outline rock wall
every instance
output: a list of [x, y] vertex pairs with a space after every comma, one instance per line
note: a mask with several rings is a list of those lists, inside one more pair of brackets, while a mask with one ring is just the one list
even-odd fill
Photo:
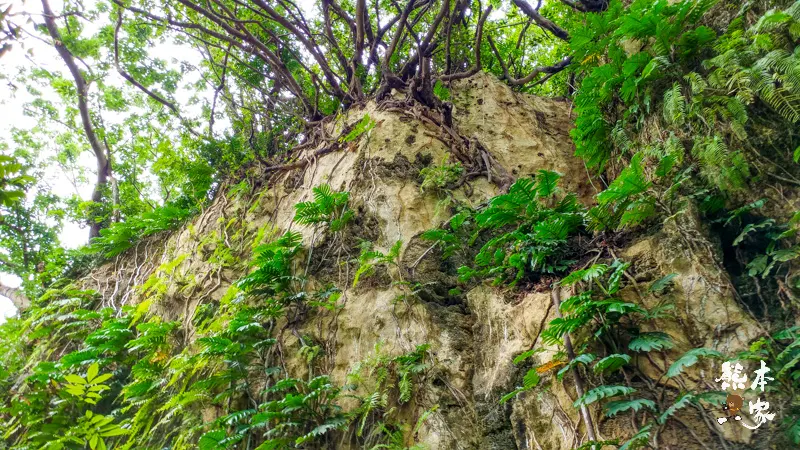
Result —
[[[190, 344], [195, 333], [190, 319], [201, 305], [221, 299], [233, 282], [248, 270], [247, 260], [253, 239], [263, 241], [286, 230], [301, 231], [307, 251], [297, 263], [308, 268], [312, 284], [334, 283], [343, 290], [342, 308], [335, 313], [315, 310], [302, 326], [323, 341], [324, 355], [318, 367], [342, 385], [354, 364], [374, 354], [377, 342], [385, 354], [398, 355], [427, 342], [434, 361], [415, 400], [395, 413], [413, 424], [422, 412], [439, 405], [415, 438], [432, 449], [568, 449], [578, 445], [577, 437], [587, 434], [573, 402], [577, 397], [573, 385], [555, 381], [555, 371], [543, 375], [541, 389], [527, 392], [502, 405], [498, 399], [519, 384], [525, 371], [511, 362], [521, 351], [543, 346], [539, 335], [546, 323], [556, 316], [549, 286], [512, 290], [479, 285], [465, 292], [453, 291], [457, 284], [453, 268], [420, 234], [450, 218], [453, 201], [476, 207], [500, 192], [498, 173], [522, 178], [544, 168], [564, 174], [562, 188], [577, 193], [581, 201], [591, 205], [598, 181], [589, 179], [583, 162], [572, 155], [570, 104], [516, 93], [484, 73], [451, 86], [455, 129], [463, 136], [482, 144], [492, 157], [494, 180], [485, 175], [472, 179], [448, 193], [420, 191], [420, 169], [454, 159], [453, 139], [442, 137], [442, 130], [412, 110], [400, 111], [371, 104], [352, 109], [342, 121], [327, 125], [330, 136], [369, 115], [376, 125], [360, 139], [335, 152], [318, 155], [318, 149], [307, 149], [297, 160], [307, 162], [298, 169], [271, 174], [251, 173], [245, 194], [222, 195], [191, 224], [170, 235], [148, 240], [85, 278], [84, 284], [101, 292], [107, 305], [137, 304], [149, 295], [140, 287], [155, 275], [165, 275], [159, 296], [147, 306], [170, 319], [183, 319], [185, 343]], [[656, 380], [673, 358], [692, 347], [705, 346], [729, 353], [742, 348], [759, 333], [759, 325], [739, 306], [721, 262], [721, 250], [700, 222], [686, 213], [657, 230], [626, 237], [627, 242], [614, 246], [620, 257], [632, 262], [639, 285], [675, 272], [674, 289], [659, 295], [632, 288], [623, 291], [623, 298], [650, 306], [668, 299], [676, 305], [675, 318], [658, 322], [658, 330], [668, 332], [678, 344], [663, 361], [638, 361], [641, 371]], [[350, 194], [349, 207], [357, 213], [353, 224], [337, 243], [311, 228], [293, 223], [295, 203], [312, 199], [312, 188], [324, 183]], [[352, 280], [359, 239], [369, 240], [386, 253], [398, 240], [402, 242], [399, 267], [378, 273], [353, 288]], [[601, 438], [630, 438], [631, 424], [619, 419], [604, 419], [599, 410], [592, 411]], [[695, 448], [683, 428], [675, 428], [660, 435], [663, 448]], [[691, 410], [683, 421], [705, 440], [716, 440], [701, 423], [700, 412]], [[694, 383], [708, 383], [716, 368], [699, 364], [690, 377]], [[237, 260], [225, 265], [215, 256], [220, 246], [236, 247]], [[285, 362], [293, 376], [304, 376], [309, 367], [298, 357]], [[282, 346], [287, 356], [299, 347], [297, 335], [284, 332]], [[397, 280], [420, 284], [415, 298], [408, 297], [408, 288]], [[540, 364], [552, 359], [555, 348], [535, 355]], [[750, 436], [729, 436], [731, 440], [746, 443]], [[343, 436], [340, 448], [353, 446]]]

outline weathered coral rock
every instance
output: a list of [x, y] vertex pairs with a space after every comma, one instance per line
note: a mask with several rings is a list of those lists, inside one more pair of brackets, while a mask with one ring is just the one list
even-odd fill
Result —
[[[289, 230], [302, 232], [306, 248], [315, 247], [308, 257], [312, 281], [335, 281], [343, 290], [343, 307], [335, 318], [311, 316], [304, 326], [327, 341], [324, 363], [336, 383], [344, 384], [352, 365], [373, 353], [378, 342], [386, 354], [397, 355], [428, 342], [434, 361], [418, 399], [396, 412], [412, 425], [424, 410], [440, 405], [418, 433], [417, 440], [433, 449], [568, 449], [577, 444], [576, 437], [587, 434], [573, 403], [577, 397], [572, 384], [557, 382], [552, 372], [542, 376], [542, 389], [529, 391], [502, 405], [499, 398], [519, 385], [525, 370], [512, 364], [513, 357], [541, 343], [538, 337], [544, 325], [554, 317], [550, 292], [513, 293], [482, 285], [460, 295], [448, 293], [456, 285], [452, 273], [441, 270], [440, 255], [418, 237], [423, 231], [438, 227], [450, 214], [440, 194], [419, 192], [419, 169], [448, 160], [452, 148], [440, 136], [441, 130], [422, 120], [369, 104], [350, 111], [341, 123], [328, 125], [330, 135], [369, 114], [376, 126], [344, 150], [313, 157], [314, 148], [299, 157], [309, 159], [304, 168], [272, 176], [258, 191], [252, 206], [221, 196], [190, 225], [170, 236], [141, 245], [92, 274], [84, 283], [99, 290], [108, 304], [135, 303], [142, 298], [138, 288], [161, 264], [183, 254], [189, 255], [172, 273], [172, 283], [154, 308], [172, 318], [182, 318], [188, 342], [193, 335], [189, 318], [201, 303], [220, 299], [232, 282], [247, 271], [246, 264], [221, 272], [206, 258], [213, 247], [198, 244], [208, 233], [227, 233], [223, 224], [232, 217], [245, 217], [250, 233], [268, 224], [275, 234]], [[694, 218], [687, 214], [655, 235], [636, 238], [619, 256], [633, 262], [637, 273], [649, 273], [649, 281], [676, 272], [674, 287], [666, 295], [675, 306], [676, 319], [659, 321], [656, 328], [671, 334], [678, 344], [657, 367], [641, 361], [642, 372], [657, 380], [669, 362], [686, 349], [703, 346], [733, 353], [755, 337], [758, 326], [733, 296], [729, 281], [719, 265], [720, 253]], [[455, 127], [463, 135], [479, 141], [512, 177], [528, 176], [543, 168], [563, 173], [562, 190], [576, 192], [585, 205], [591, 203], [595, 191], [582, 161], [573, 156], [569, 103], [519, 94], [484, 73], [452, 85]], [[312, 188], [324, 183], [350, 194], [350, 205], [357, 217], [348, 238], [370, 239], [379, 250], [386, 251], [397, 241], [402, 241], [402, 273], [377, 275], [353, 289], [351, 259], [358, 256], [353, 247], [330, 248], [323, 235], [293, 222], [295, 203], [312, 199]], [[475, 207], [498, 193], [500, 189], [483, 176], [455, 190], [453, 197]], [[593, 410], [602, 437], [630, 437], [631, 429], [619, 420], [603, 420], [599, 410]], [[420, 300], [403, 299], [403, 289], [390, 283], [401, 275], [424, 281]], [[666, 299], [627, 288], [624, 298], [651, 306]], [[690, 372], [692, 381], [709, 381], [715, 368], [701, 364]], [[679, 448], [691, 448], [678, 428], [661, 439]], [[193, 280], [201, 294], [185, 298], [179, 280]], [[294, 376], [303, 376], [308, 367], [299, 359], [286, 362]], [[285, 333], [284, 351], [289, 355], [299, 342], [291, 333]], [[554, 348], [535, 355], [540, 364], [551, 359]]]

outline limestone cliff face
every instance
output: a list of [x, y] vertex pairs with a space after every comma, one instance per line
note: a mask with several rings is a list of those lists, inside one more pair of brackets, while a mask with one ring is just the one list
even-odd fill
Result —
[[[354, 364], [372, 355], [378, 342], [383, 353], [396, 356], [427, 342], [434, 362], [425, 374], [415, 399], [395, 412], [413, 424], [422, 412], [439, 405], [417, 434], [417, 441], [433, 449], [569, 449], [576, 445], [576, 436], [585, 436], [585, 424], [572, 404], [577, 395], [571, 384], [555, 381], [555, 371], [543, 375], [541, 387], [501, 405], [499, 398], [519, 385], [525, 371], [511, 362], [521, 352], [543, 345], [539, 335], [544, 325], [556, 315], [548, 286], [512, 290], [480, 285], [458, 292], [453, 262], [442, 261], [441, 254], [419, 235], [449, 219], [454, 200], [474, 207], [498, 194], [506, 181], [547, 169], [563, 173], [563, 190], [576, 192], [583, 203], [591, 204], [599, 181], [589, 179], [583, 162], [573, 156], [569, 103], [518, 94], [486, 74], [478, 74], [451, 87], [454, 127], [467, 141], [481, 144], [488, 173], [473, 177], [448, 194], [420, 191], [420, 169], [455, 158], [464, 146], [417, 110], [368, 104], [350, 111], [343, 121], [327, 125], [330, 136], [368, 114], [376, 125], [360, 139], [332, 153], [306, 148], [294, 170], [252, 174], [244, 192], [219, 196], [207, 210], [180, 231], [147, 241], [86, 277], [84, 284], [101, 292], [107, 305], [137, 304], [149, 296], [151, 309], [170, 319], [184, 321], [184, 342], [190, 346], [195, 333], [192, 318], [202, 305], [219, 301], [232, 283], [248, 270], [247, 260], [253, 239], [265, 240], [287, 230], [301, 231], [307, 251], [297, 263], [307, 268], [312, 286], [334, 283], [343, 290], [342, 309], [313, 311], [298, 330], [279, 334], [287, 371], [302, 378], [309, 368], [297, 354], [299, 336], [312, 333], [323, 347], [318, 369], [342, 385]], [[690, 348], [703, 346], [729, 353], [745, 347], [760, 329], [736, 301], [717, 245], [697, 219], [688, 214], [673, 219], [657, 231], [626, 236], [623, 243], [612, 244], [619, 257], [632, 262], [639, 285], [675, 272], [674, 288], [661, 295], [630, 288], [622, 297], [651, 306], [669, 299], [675, 306], [675, 318], [658, 322], [658, 330], [669, 333], [677, 343], [664, 360], [639, 360], [638, 367], [652, 380], [633, 380], [645, 390], [674, 358]], [[352, 225], [337, 239], [293, 223], [295, 203], [312, 199], [311, 188], [323, 184], [350, 193], [349, 207], [357, 213]], [[384, 253], [401, 240], [399, 264], [351, 287], [359, 239], [368, 240]], [[600, 438], [631, 437], [630, 420], [604, 419], [600, 411], [592, 410]], [[658, 437], [664, 448], [695, 448], [683, 428], [675, 428]], [[683, 421], [704, 439], [718, 439], [700, 425], [707, 417], [688, 407]], [[690, 377], [694, 383], [707, 383], [718, 370], [698, 364]], [[163, 281], [157, 295], [145, 293], [141, 286], [155, 275]], [[224, 264], [219, 257], [221, 246], [230, 247], [235, 261]], [[535, 355], [540, 364], [551, 360], [555, 348]], [[415, 297], [408, 296], [408, 283], [418, 283]], [[750, 437], [729, 435], [732, 441], [746, 442]], [[340, 448], [352, 447], [344, 436]]]

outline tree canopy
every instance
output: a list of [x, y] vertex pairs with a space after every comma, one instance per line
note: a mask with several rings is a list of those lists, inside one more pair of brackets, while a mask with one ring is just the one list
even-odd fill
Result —
[[[239, 169], [251, 165], [272, 166], [291, 159], [291, 149], [299, 145], [314, 146], [322, 140], [317, 124], [368, 99], [385, 99], [393, 89], [442, 113], [449, 123], [449, 103], [440, 98], [449, 83], [487, 69], [519, 89], [563, 96], [573, 90], [564, 71], [570, 62], [567, 27], [579, 23], [584, 14], [604, 10], [605, 2], [551, 2], [547, 4], [454, 1], [292, 2], [190, 1], [134, 2], [116, 1], [68, 2], [53, 7], [48, 1], [3, 7], [3, 51], [29, 52], [20, 70], [4, 70], [11, 96], [25, 99], [20, 112], [35, 125], [11, 128], [5, 142], [10, 164], [19, 165], [20, 174], [42, 181], [28, 185], [25, 199], [18, 195], [20, 182], [8, 181], [9, 212], [2, 231], [16, 242], [24, 242], [25, 251], [9, 251], [4, 270], [27, 280], [40, 274], [35, 269], [51, 250], [62, 253], [55, 238], [64, 221], [87, 226], [91, 240], [123, 241], [135, 233], [100, 232], [115, 223], [135, 223], [139, 215], [171, 210], [179, 221], [214, 196], [215, 189]], [[72, 186], [74, 193], [52, 191], [53, 166], [58, 167], [59, 186]], [[79, 256], [61, 255], [52, 270]], [[31, 224], [31, 228], [12, 227], [14, 217]]]

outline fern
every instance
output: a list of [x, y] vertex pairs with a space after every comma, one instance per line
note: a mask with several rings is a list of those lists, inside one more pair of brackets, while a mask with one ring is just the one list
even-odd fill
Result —
[[668, 334], [661, 332], [645, 332], [640, 334], [629, 343], [628, 348], [633, 351], [638, 352], [646, 352], [667, 350], [673, 348], [674, 345], [671, 338]]
[[[474, 277], [492, 277], [496, 283], [510, 281], [513, 285], [527, 275], [534, 273], [553, 273], [564, 269], [568, 261], [559, 261], [569, 237], [579, 232], [583, 224], [581, 209], [572, 195], [565, 196], [555, 204], [553, 199], [557, 191], [557, 183], [560, 176], [554, 172], [540, 171], [535, 179], [521, 178], [510, 187], [508, 193], [494, 197], [486, 208], [468, 217], [463, 210], [456, 221], [450, 220], [455, 232], [466, 223], [474, 223], [477, 228], [472, 234], [471, 240], [476, 240], [482, 233], [490, 237], [474, 257], [475, 268], [463, 266], [458, 270], [461, 280], [466, 281]], [[452, 248], [458, 238], [455, 233], [442, 233], [428, 232], [427, 237], [440, 239], [445, 249]]]
[[535, 368], [527, 371], [527, 372], [523, 378], [523, 385], [518, 387], [514, 390], [504, 395], [500, 398], [499, 403], [503, 404], [507, 402], [515, 397], [521, 393], [528, 391], [534, 388], [539, 384], [540, 380], [540, 376]]
[[636, 389], [625, 386], [608, 386], [604, 385], [593, 389], [584, 394], [584, 395], [575, 401], [573, 407], [578, 408], [583, 405], [589, 405], [606, 398], [610, 398], [618, 396], [629, 395], [637, 391]]
[[619, 448], [619, 450], [632, 450], [640, 448], [646, 446], [649, 440], [652, 427], [652, 424], [648, 424], [638, 430], [638, 432], [630, 439], [622, 444]]
[[632, 410], [636, 412], [643, 408], [647, 408], [651, 410], [657, 409], [654, 401], [646, 399], [633, 399], [631, 400], [623, 400], [608, 402], [604, 407], [607, 417], [613, 417], [622, 412]]
[[349, 197], [349, 192], [339, 192], [333, 191], [329, 185], [323, 184], [312, 189], [314, 197], [314, 201], [310, 201], [298, 203], [295, 207], [296, 212], [295, 219], [300, 224], [312, 225], [325, 224], [331, 231], [336, 232], [341, 231], [354, 217], [354, 213], [347, 208]]
[[579, 365], [589, 365], [595, 358], [594, 354], [584, 353], [579, 355], [578, 355], [566, 364], [563, 368], [558, 371], [557, 376], [560, 381], [566, 373]]
[[552, 171], [543, 170], [539, 170], [535, 179], [536, 183], [537, 197], [544, 198], [551, 197], [556, 194], [558, 187], [558, 182], [562, 175]]
[[672, 88], [665, 91], [663, 103], [664, 103], [663, 110], [664, 119], [669, 123], [678, 126], [684, 125], [686, 118], [686, 100], [681, 91], [681, 86], [677, 82], [673, 84]]
[[609, 373], [618, 370], [622, 367], [627, 364], [631, 361], [631, 357], [626, 354], [614, 354], [606, 357], [600, 360], [596, 364], [595, 362], [594, 371], [598, 373]]
[[451, 185], [457, 182], [461, 176], [464, 170], [463, 166], [458, 162], [451, 164], [447, 164], [447, 157], [444, 158], [440, 165], [426, 167], [420, 170], [420, 175], [422, 179], [420, 186], [420, 192], [446, 190]]
[[681, 374], [686, 367], [690, 367], [698, 362], [700, 357], [723, 358], [723, 355], [719, 352], [711, 349], [703, 348], [697, 348], [688, 351], [669, 366], [666, 375], [668, 378], [672, 378]]
[[694, 402], [697, 398], [692, 394], [688, 393], [681, 396], [669, 407], [656, 419], [659, 424], [664, 424], [668, 418], [672, 416], [680, 409], [684, 408], [690, 403]]

